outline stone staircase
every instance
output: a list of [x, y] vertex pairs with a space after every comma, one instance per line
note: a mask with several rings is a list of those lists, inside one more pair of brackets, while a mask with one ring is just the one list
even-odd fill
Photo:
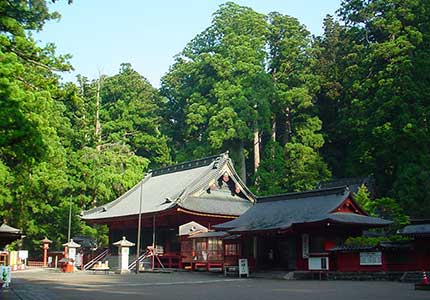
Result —
[[110, 254], [104, 258], [103, 261], [107, 261], [109, 262], [109, 266], [110, 270], [117, 270], [119, 265], [119, 260], [118, 255], [112, 255]]
[[[283, 279], [296, 280], [341, 280], [364, 281], [399, 281], [405, 276], [406, 272], [339, 272], [335, 272], [331, 271], [329, 272], [307, 271], [292, 271], [285, 275]], [[422, 282], [422, 272], [407, 272], [411, 274], [406, 277], [407, 282]], [[412, 273], [417, 274], [412, 278]]]
[[[423, 271], [416, 271], [414, 272], [405, 272], [400, 279], [400, 281], [404, 282], [417, 283], [421, 283], [423, 280]], [[428, 278], [430, 279], [430, 272], [425, 272]]]
[[[113, 271], [118, 270], [119, 266], [119, 256], [117, 255], [108, 254], [104, 259], [103, 257], [102, 262], [108, 261], [109, 267], [111, 271]], [[129, 263], [133, 262], [136, 258], [136, 256], [134, 255], [130, 255], [129, 258]]]

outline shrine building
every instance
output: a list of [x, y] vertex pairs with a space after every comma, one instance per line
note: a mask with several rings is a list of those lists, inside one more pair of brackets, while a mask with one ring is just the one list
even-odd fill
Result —
[[255, 197], [248, 189], [237, 174], [227, 153], [219, 155], [179, 164], [151, 171], [136, 185], [116, 200], [98, 207], [82, 212], [81, 218], [91, 224], [106, 224], [109, 228], [109, 245], [125, 236], [130, 241], [136, 243], [139, 214], [141, 218], [141, 250], [145, 250], [146, 246], [154, 244], [162, 251], [164, 256], [179, 257], [180, 253], [180, 240], [178, 234], [178, 229], [180, 225], [193, 221], [209, 229], [214, 225], [234, 219], [249, 209], [255, 202]]
[[240, 256], [248, 259], [250, 266], [257, 269], [267, 269], [278, 268], [286, 270], [299, 270], [303, 271], [322, 270], [336, 270], [336, 261], [330, 250], [343, 244], [346, 239], [351, 236], [360, 236], [365, 229], [387, 226], [393, 222], [387, 220], [368, 216], [353, 199], [352, 192], [346, 186], [263, 197], [259, 197], [255, 205], [238, 218], [215, 226], [216, 230], [226, 232], [231, 236], [235, 236], [241, 248]]

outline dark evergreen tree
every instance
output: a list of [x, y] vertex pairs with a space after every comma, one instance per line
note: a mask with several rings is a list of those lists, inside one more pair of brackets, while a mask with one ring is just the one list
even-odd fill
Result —
[[243, 178], [246, 179], [245, 170], [245, 161], [252, 138], [255, 129], [267, 128], [269, 110], [268, 101], [271, 85], [265, 70], [265, 36], [267, 32], [267, 26], [264, 15], [258, 14], [251, 9], [229, 2], [222, 5], [214, 15], [212, 25], [192, 40], [177, 58], [169, 73], [163, 78], [161, 91], [168, 100], [166, 115], [170, 122], [175, 143], [179, 152], [175, 155], [179, 159], [201, 156], [230, 149]]
[[[342, 65], [336, 64], [337, 68], [326, 72], [326, 79], [334, 84], [341, 77], [341, 92], [334, 104], [337, 119], [335, 130], [327, 131], [331, 145], [336, 145], [344, 151], [343, 159], [337, 161], [335, 170], [346, 175], [375, 175], [378, 196], [387, 196], [397, 199], [410, 215], [423, 216], [430, 214], [430, 195], [427, 191], [430, 183], [428, 169], [422, 167], [430, 164], [428, 124], [429, 100], [429, 36], [428, 32], [430, 4], [422, 1], [382, 1], [378, 0], [366, 1], [354, 1], [343, 1], [339, 14], [345, 25], [343, 38], [340, 42], [341, 54], [344, 58]], [[326, 33], [326, 43], [334, 39]], [[333, 53], [338, 50], [328, 49]], [[334, 74], [339, 71], [341, 76]]]

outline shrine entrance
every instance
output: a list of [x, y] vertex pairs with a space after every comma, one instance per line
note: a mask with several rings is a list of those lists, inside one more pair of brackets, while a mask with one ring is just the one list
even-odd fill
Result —
[[258, 263], [257, 268], [260, 269], [271, 269], [292, 270], [296, 270], [297, 246], [297, 241], [294, 236], [290, 236], [276, 239], [272, 236], [257, 236], [257, 259]]

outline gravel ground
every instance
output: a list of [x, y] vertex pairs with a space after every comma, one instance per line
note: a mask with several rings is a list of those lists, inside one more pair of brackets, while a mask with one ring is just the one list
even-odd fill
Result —
[[309, 299], [352, 300], [361, 299], [398, 300], [430, 299], [430, 291], [415, 291], [413, 284], [381, 281], [289, 281], [285, 280], [225, 277], [221, 275], [195, 272], [174, 272], [165, 274], [155, 273], [128, 274], [124, 275], [81, 272], [71, 273], [65, 273], [49, 270], [29, 270], [13, 273], [11, 289], [0, 292], [0, 299], [27, 300], [88, 299], [99, 300], [121, 299], [126, 300], [171, 299], [178, 300], [185, 299], [189, 300], [216, 299], [224, 300], [231, 299], [237, 300], [244, 299], [248, 300], [259, 299], [284, 299], [305, 300]]

